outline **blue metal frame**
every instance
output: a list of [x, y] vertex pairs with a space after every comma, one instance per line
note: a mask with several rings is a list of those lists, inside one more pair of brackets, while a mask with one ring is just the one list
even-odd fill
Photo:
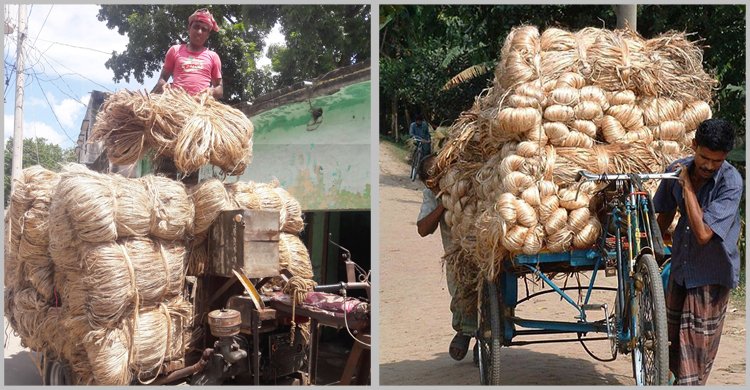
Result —
[[[634, 291], [633, 265], [632, 261], [638, 256], [642, 246], [650, 246], [652, 243], [644, 213], [648, 212], [648, 199], [634, 193], [631, 186], [631, 192], [620, 206], [614, 206], [608, 214], [596, 248], [575, 250], [557, 253], [548, 252], [531, 255], [519, 254], [508, 262], [516, 272], [511, 271], [502, 273], [498, 281], [499, 289], [502, 293], [503, 341], [505, 345], [513, 345], [512, 338], [518, 334], [534, 334], [607, 332], [607, 326], [601, 322], [588, 322], [584, 308], [589, 302], [598, 271], [603, 268], [607, 259], [616, 263], [618, 283], [617, 292], [617, 312], [621, 314], [615, 320], [615, 329], [617, 344], [621, 352], [627, 352], [632, 338], [636, 336], [637, 317], [635, 295], [629, 292]], [[578, 312], [577, 322], [547, 321], [521, 318], [513, 315], [518, 299], [518, 276], [529, 272], [541, 280]], [[580, 305], [542, 271], [545, 266], [554, 268], [555, 263], [563, 264], [569, 268], [593, 271], [586, 293], [583, 304]], [[614, 231], [615, 247], [608, 251], [606, 244], [607, 231]], [[627, 247], [623, 246], [621, 230], [626, 225]], [[665, 269], [665, 276], [665, 286], [669, 270]], [[516, 326], [529, 329], [517, 331]], [[645, 231], [646, 237], [641, 236]]]

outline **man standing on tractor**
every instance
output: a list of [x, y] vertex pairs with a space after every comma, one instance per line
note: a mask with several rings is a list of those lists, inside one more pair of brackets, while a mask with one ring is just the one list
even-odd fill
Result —
[[[451, 238], [450, 231], [445, 221], [445, 206], [435, 197], [439, 190], [435, 184], [430, 188], [428, 184], [436, 159], [435, 155], [431, 154], [424, 158], [420, 163], [419, 174], [420, 179], [428, 187], [423, 190], [423, 200], [417, 222], [418, 233], [423, 237], [433, 234], [439, 225], [444, 251], [449, 254], [454, 245]], [[476, 315], [468, 316], [464, 314], [473, 310], [464, 310], [456, 296], [458, 286], [455, 278], [455, 274], [447, 261], [446, 264], [446, 280], [451, 298], [450, 309], [452, 313], [452, 326], [456, 332], [449, 346], [449, 355], [455, 360], [461, 360], [466, 356], [471, 339], [476, 332], [477, 326]]]
[[152, 92], [160, 94], [170, 77], [174, 78], [171, 86], [182, 88], [191, 95], [195, 96], [206, 90], [216, 99], [220, 99], [223, 95], [223, 91], [221, 67], [221, 60], [216, 53], [205, 46], [211, 32], [218, 32], [219, 28], [210, 12], [206, 9], [198, 9], [188, 19], [188, 26], [189, 40], [188, 44], [174, 45], [168, 50], [160, 77]]
[[744, 185], [741, 175], [732, 165], [725, 161], [734, 144], [735, 132], [731, 124], [725, 120], [709, 119], [699, 125], [693, 143], [694, 155], [676, 161], [669, 166], [668, 171], [682, 168], [678, 182], [667, 180], [662, 181], [653, 199], [659, 227], [664, 235], [672, 222], [678, 207], [681, 215], [673, 234], [671, 268], [666, 295], [670, 369], [676, 385], [705, 385], [719, 346], [730, 290], [738, 285], [740, 262], [737, 244], [740, 232], [739, 206]]

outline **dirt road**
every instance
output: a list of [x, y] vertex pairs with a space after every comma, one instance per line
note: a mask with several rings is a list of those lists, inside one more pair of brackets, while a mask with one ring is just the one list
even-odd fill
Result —
[[[408, 181], [408, 166], [391, 144], [381, 143], [380, 154], [380, 308], [380, 384], [385, 385], [479, 385], [478, 369], [473, 365], [470, 353], [462, 362], [452, 361], [447, 352], [449, 343], [453, 335], [449, 305], [450, 299], [440, 261], [442, 250], [439, 233], [421, 239], [417, 234], [415, 222], [421, 202], [421, 183]], [[614, 362], [599, 362], [592, 358], [576, 342], [515, 346], [502, 349], [503, 385], [633, 385], [630, 355], [619, 355]], [[708, 385], [745, 384], [745, 311], [730, 306], [718, 355]], [[546, 294], [520, 306], [516, 313], [524, 317], [573, 321], [571, 307], [556, 296]], [[606, 358], [609, 344], [602, 341], [593, 341], [586, 344], [598, 357]], [[592, 302], [612, 304], [613, 297], [602, 294], [592, 296]], [[526, 296], [525, 286], [520, 282], [519, 297]]]

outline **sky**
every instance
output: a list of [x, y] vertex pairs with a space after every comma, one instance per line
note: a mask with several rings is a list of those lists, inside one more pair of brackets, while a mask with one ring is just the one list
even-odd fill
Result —
[[[151, 90], [155, 84], [158, 74], [140, 84], [131, 77], [130, 83], [113, 81], [113, 72], [104, 65], [113, 51], [123, 52], [128, 42], [128, 37], [107, 28], [105, 23], [96, 18], [98, 5], [58, 4], [35, 4], [27, 6], [28, 17], [25, 62], [26, 76], [24, 92], [24, 138], [41, 137], [66, 149], [74, 146], [79, 134], [82, 119], [85, 114], [90, 92], [94, 90], [113, 92], [121, 89], [138, 90]], [[4, 88], [3, 131], [3, 142], [13, 135], [15, 106], [16, 73], [4, 73], [7, 84]], [[16, 61], [16, 33], [5, 34], [3, 48], [6, 71], [14, 68]], [[4, 20], [11, 25], [17, 25], [18, 5], [3, 5]], [[268, 43], [284, 43], [284, 38], [277, 25], [265, 41]], [[258, 60], [258, 65], [268, 65], [271, 61], [265, 57]]]

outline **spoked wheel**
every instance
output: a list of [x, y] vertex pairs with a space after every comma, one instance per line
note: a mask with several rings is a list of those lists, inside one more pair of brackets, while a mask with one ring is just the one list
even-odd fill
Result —
[[500, 362], [499, 358], [502, 341], [501, 336], [501, 331], [500, 308], [496, 284], [491, 281], [485, 281], [483, 290], [482, 303], [478, 331], [477, 344], [478, 342], [478, 358], [480, 374], [480, 383], [483, 385], [500, 385]]
[[44, 384], [50, 386], [73, 385], [73, 377], [71, 368], [66, 362], [59, 360], [48, 359], [45, 363]]
[[634, 311], [633, 316], [636, 344], [632, 354], [634, 375], [637, 385], [668, 385], [669, 364], [666, 308], [661, 276], [658, 266], [653, 256], [649, 254], [645, 254], [638, 260], [635, 278], [635, 291], [637, 306]]

